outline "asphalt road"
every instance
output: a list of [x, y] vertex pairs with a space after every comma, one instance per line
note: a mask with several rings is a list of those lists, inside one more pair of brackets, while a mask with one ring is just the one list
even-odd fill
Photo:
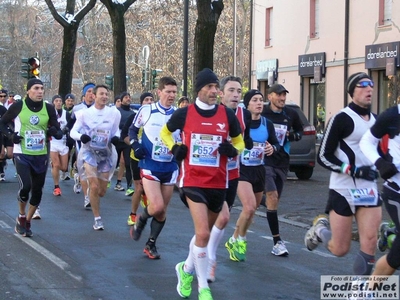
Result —
[[[130, 199], [121, 192], [114, 191], [115, 178], [105, 197], [101, 201], [101, 213], [106, 229], [98, 233], [92, 229], [93, 217], [91, 211], [83, 209], [83, 194], [77, 195], [72, 192], [73, 181], [61, 181], [62, 197], [52, 196], [53, 183], [49, 171], [43, 194], [41, 209], [42, 220], [33, 220], [32, 229], [34, 237], [25, 239], [14, 232], [15, 218], [18, 213], [16, 195], [18, 185], [13, 166], [9, 165], [6, 174], [7, 181], [0, 184], [0, 299], [180, 299], [176, 291], [175, 264], [186, 259], [189, 242], [193, 234], [193, 226], [189, 212], [179, 199], [178, 192], [174, 193], [168, 212], [167, 222], [157, 242], [161, 259], [154, 261], [147, 258], [142, 252], [149, 230], [147, 226], [140, 242], [134, 242], [129, 235], [129, 227], [126, 222], [130, 209]], [[248, 247], [247, 262], [239, 263], [230, 261], [223, 244], [233, 232], [234, 226], [240, 212], [240, 202], [232, 210], [232, 216], [218, 251], [217, 281], [210, 286], [215, 299], [320, 299], [320, 275], [351, 274], [354, 254], [358, 251], [358, 242], [354, 241], [350, 253], [342, 258], [337, 258], [321, 247], [310, 253], [304, 246], [303, 237], [314, 216], [324, 211], [328, 190], [328, 172], [317, 166], [312, 179], [302, 182], [290, 176], [284, 189], [279, 210], [281, 233], [290, 253], [288, 257], [276, 257], [271, 254], [272, 240], [265, 215], [265, 207], [260, 207], [248, 234]], [[198, 297], [194, 282], [191, 299]]]

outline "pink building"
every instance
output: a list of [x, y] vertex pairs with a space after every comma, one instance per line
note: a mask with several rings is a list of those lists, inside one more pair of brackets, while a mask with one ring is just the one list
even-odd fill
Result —
[[325, 107], [327, 120], [351, 100], [344, 89], [347, 77], [353, 73], [361, 71], [368, 73], [374, 79], [374, 102], [372, 111], [378, 113], [400, 102], [400, 1], [380, 0], [253, 0], [253, 15], [251, 52], [252, 88], [258, 87], [264, 94], [271, 83], [282, 83], [289, 92], [287, 99], [300, 105], [312, 123], [316, 124], [316, 111], [318, 103]]

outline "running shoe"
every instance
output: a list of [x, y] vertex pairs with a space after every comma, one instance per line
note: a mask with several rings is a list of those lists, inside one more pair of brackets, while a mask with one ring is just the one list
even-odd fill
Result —
[[6, 174], [2, 173], [0, 175], [0, 182], [4, 182], [5, 180], [5, 175]]
[[280, 256], [287, 256], [289, 254], [284, 242], [280, 240], [274, 245], [271, 252], [273, 255]]
[[192, 286], [191, 286], [193, 279], [193, 275], [184, 271], [184, 266], [185, 262], [180, 262], [175, 266], [176, 274], [178, 279], [177, 290], [178, 294], [183, 298], [188, 298], [191, 294], [192, 290]]
[[76, 194], [82, 193], [81, 192], [82, 189], [79, 177], [79, 175], [80, 174], [76, 173], [74, 175], [74, 185], [73, 189]]
[[210, 259], [209, 260], [207, 274], [207, 279], [208, 283], [212, 283], [215, 282], [216, 279], [215, 274], [217, 262]]
[[90, 200], [88, 195], [86, 195], [84, 199], [84, 208], [89, 209], [91, 208]]
[[16, 220], [15, 232], [23, 236], [25, 235], [25, 231], [26, 217], [17, 217]]
[[25, 226], [25, 234], [22, 236], [28, 237], [32, 237], [33, 235], [33, 234], [31, 230], [31, 222], [26, 221]]
[[33, 213], [32, 219], [41, 219], [40, 210], [40, 209], [41, 208], [37, 207], [34, 214]]
[[232, 242], [231, 238], [229, 238], [229, 240], [225, 243], [225, 247], [229, 253], [231, 261], [239, 261], [239, 259], [235, 254], [234, 248], [235, 250], [236, 246], [236, 243], [238, 242]]
[[126, 191], [125, 196], [132, 196], [133, 195], [135, 190], [133, 188], [129, 187], [128, 187]]
[[140, 238], [143, 230], [146, 224], [146, 222], [143, 222], [141, 219], [140, 215], [139, 214], [136, 218], [136, 222], [134, 226], [130, 228], [130, 234], [133, 240], [138, 241]]
[[104, 230], [104, 226], [103, 223], [101, 219], [96, 219], [98, 220], [95, 220], [93, 227], [93, 229], [97, 231], [102, 230]]
[[114, 190], [119, 191], [124, 191], [125, 190], [120, 183], [117, 183], [114, 188]]
[[377, 243], [377, 248], [382, 252], [386, 251], [388, 245], [387, 232], [387, 231], [389, 227], [389, 223], [387, 222], [383, 222], [380, 224], [379, 231], [379, 237]]
[[141, 199], [140, 203], [143, 208], [147, 207], [149, 204], [149, 202], [147, 196], [144, 194], [141, 195]]
[[236, 247], [234, 247], [235, 256], [240, 260], [238, 261], [245, 261], [246, 259], [247, 245], [247, 241], [243, 240], [238, 240], [236, 243]]
[[156, 245], [154, 243], [150, 243], [148, 242], [145, 247], [143, 251], [150, 259], [160, 259], [160, 256], [157, 251]]
[[62, 172], [60, 176], [60, 179], [65, 181], [70, 180], [70, 176], [69, 176], [68, 172]]
[[329, 222], [326, 216], [324, 215], [319, 215], [313, 220], [313, 224], [307, 232], [304, 238], [305, 245], [309, 251], [312, 251], [317, 248], [319, 243], [323, 241], [317, 236], [316, 231], [317, 228], [322, 227], [328, 228], [329, 224]]
[[213, 299], [210, 288], [201, 288], [199, 292], [199, 294], [198, 299], [201, 300], [213, 300]]
[[130, 227], [131, 226], [135, 225], [136, 221], [136, 214], [133, 214], [131, 213], [128, 218], [127, 223]]
[[61, 190], [59, 187], [55, 188], [53, 191], [53, 195], [56, 196], [61, 196], [62, 195]]

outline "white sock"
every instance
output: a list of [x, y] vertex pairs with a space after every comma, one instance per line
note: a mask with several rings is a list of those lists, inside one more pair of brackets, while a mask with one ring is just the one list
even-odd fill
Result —
[[219, 244], [224, 234], [224, 229], [221, 230], [214, 225], [212, 229], [210, 234], [210, 238], [207, 247], [207, 249], [210, 261], [211, 260], [216, 261], [216, 252]]
[[208, 288], [207, 276], [208, 262], [207, 247], [199, 247], [195, 245], [193, 247], [193, 255], [198, 283], [199, 292], [201, 288]]
[[185, 261], [184, 267], [184, 271], [188, 273], [193, 274], [195, 269], [193, 255], [193, 248], [195, 240], [195, 235], [194, 235], [191, 240], [189, 246], [189, 253], [187, 258]]
[[247, 240], [245, 235], [244, 237], [243, 237], [239, 235], [237, 239], [239, 241], [246, 241]]

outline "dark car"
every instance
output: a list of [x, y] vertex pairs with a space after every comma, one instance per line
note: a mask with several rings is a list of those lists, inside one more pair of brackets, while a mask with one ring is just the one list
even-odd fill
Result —
[[299, 115], [303, 126], [303, 135], [301, 140], [296, 142], [291, 142], [290, 155], [290, 171], [295, 173], [298, 178], [302, 180], [306, 180], [311, 178], [314, 170], [316, 158], [316, 130], [314, 126], [310, 124], [310, 123], [299, 106], [293, 103], [286, 103], [286, 106], [291, 108], [295, 110]]

